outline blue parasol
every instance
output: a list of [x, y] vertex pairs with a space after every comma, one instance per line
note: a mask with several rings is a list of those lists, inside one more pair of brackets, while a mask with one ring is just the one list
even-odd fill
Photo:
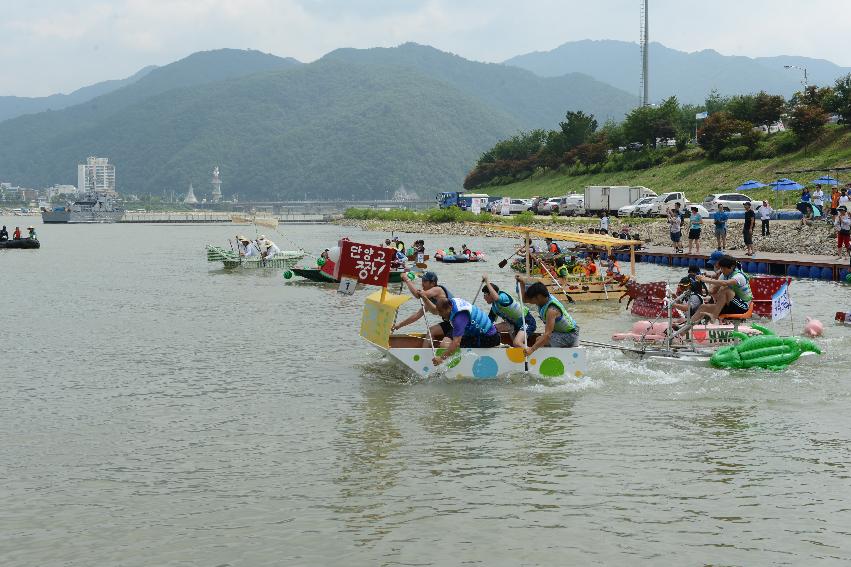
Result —
[[809, 182], [813, 184], [828, 185], [837, 185], [839, 184], [838, 180], [828, 175], [824, 175], [817, 179]]
[[800, 190], [805, 187], [796, 182], [787, 178], [782, 178], [767, 185], [772, 187], [774, 191], [791, 191]]
[[768, 186], [767, 185], [755, 180], [748, 180], [739, 186], [735, 188], [735, 191], [743, 191], [765, 187]]

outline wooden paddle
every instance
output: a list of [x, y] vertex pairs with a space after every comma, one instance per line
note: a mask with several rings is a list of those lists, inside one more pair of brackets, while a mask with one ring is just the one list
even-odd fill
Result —
[[516, 250], [512, 255], [505, 259], [501, 260], [498, 264], [499, 268], [503, 268], [507, 265], [509, 260], [516, 255], [522, 250], [523, 250], [523, 247], [521, 247]]

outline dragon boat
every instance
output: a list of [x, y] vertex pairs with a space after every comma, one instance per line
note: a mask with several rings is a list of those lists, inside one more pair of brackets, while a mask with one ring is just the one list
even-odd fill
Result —
[[262, 258], [258, 256], [251, 256], [247, 257], [241, 256], [233, 250], [228, 250], [217, 246], [207, 245], [206, 248], [208, 262], [222, 262], [224, 268], [229, 270], [236, 269], [265, 269], [269, 268], [278, 269], [289, 269], [296, 265], [297, 262], [307, 255], [302, 251], [283, 251], [269, 258]]
[[[445, 352], [433, 342], [431, 346], [424, 345], [428, 340], [425, 334], [393, 334], [391, 330], [401, 306], [412, 297], [393, 294], [384, 289], [369, 295], [364, 302], [360, 332], [361, 337], [380, 351], [420, 377], [426, 377], [444, 368], [449, 377], [482, 380], [493, 379], [499, 376], [526, 371], [523, 348], [511, 347], [510, 337], [504, 333], [501, 346], [490, 348], [462, 348], [445, 363], [435, 368], [432, 363], [432, 358]], [[557, 348], [546, 347], [538, 349], [528, 360], [529, 374], [546, 378], [571, 378], [584, 376], [587, 372], [586, 350], [582, 348]], [[532, 334], [530, 341], [538, 337]]]

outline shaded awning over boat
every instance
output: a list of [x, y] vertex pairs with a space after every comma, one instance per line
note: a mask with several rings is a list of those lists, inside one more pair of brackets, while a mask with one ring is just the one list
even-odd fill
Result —
[[495, 225], [480, 223], [472, 223], [485, 228], [514, 233], [521, 235], [528, 235], [540, 238], [550, 238], [554, 240], [572, 242], [609, 248], [621, 246], [638, 246], [643, 244], [641, 240], [623, 239], [601, 234], [564, 232], [544, 230], [528, 227], [504, 225]]

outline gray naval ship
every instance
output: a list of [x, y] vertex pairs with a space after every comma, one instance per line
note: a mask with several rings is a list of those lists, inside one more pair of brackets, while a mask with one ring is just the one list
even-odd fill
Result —
[[87, 193], [72, 203], [68, 203], [64, 206], [55, 207], [51, 210], [42, 207], [42, 219], [44, 223], [112, 223], [121, 219], [124, 214], [124, 210], [111, 196], [100, 193]]

